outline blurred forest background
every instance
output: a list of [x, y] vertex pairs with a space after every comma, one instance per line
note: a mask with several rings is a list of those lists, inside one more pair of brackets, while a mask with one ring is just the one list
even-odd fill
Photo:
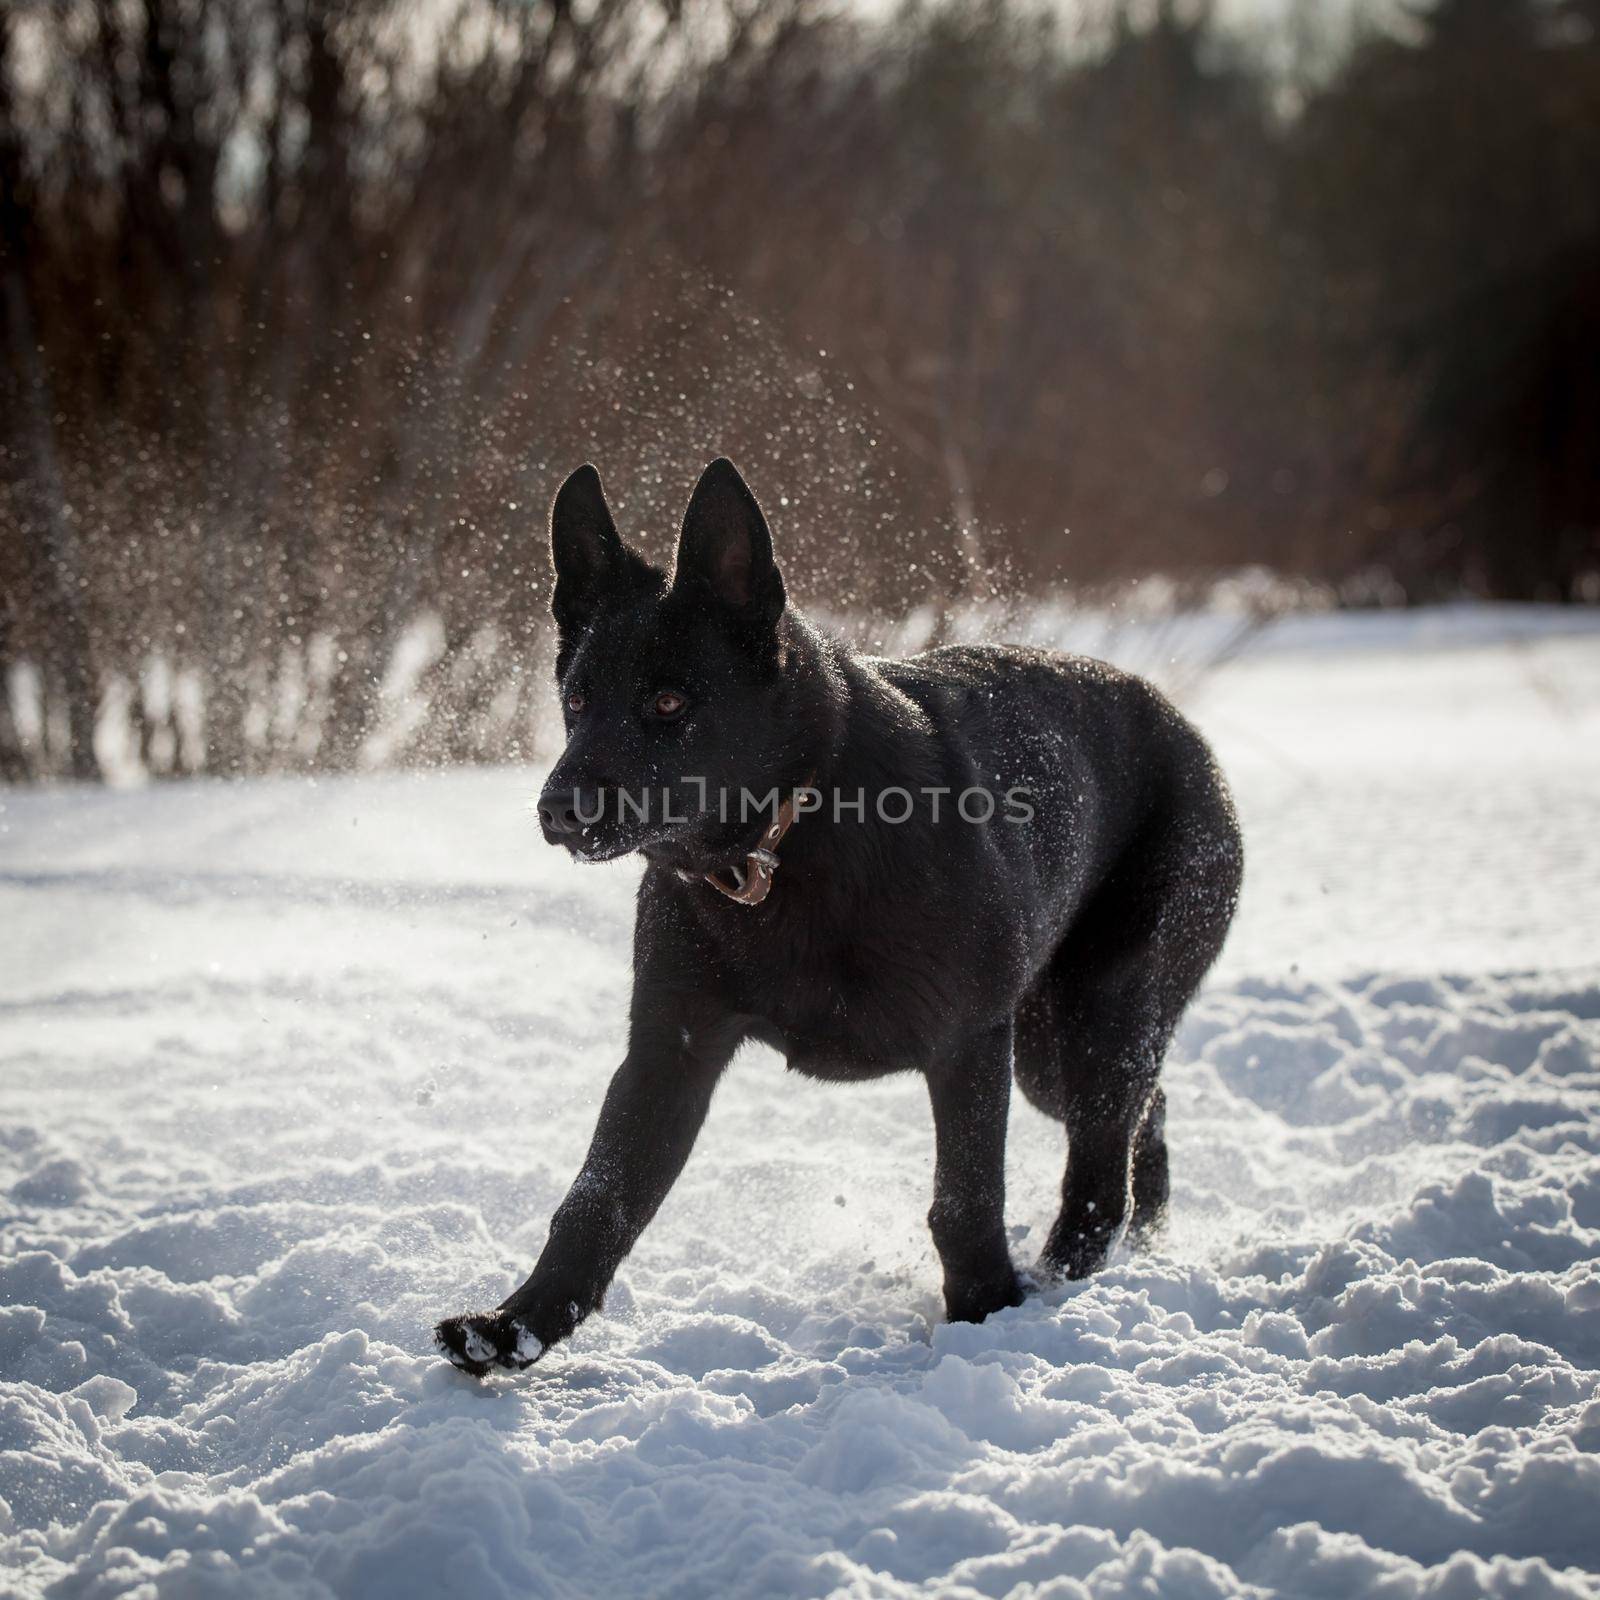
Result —
[[0, 29], [0, 778], [282, 770], [525, 754], [545, 699], [546, 505], [562, 475], [585, 458], [600, 463], [626, 532], [663, 556], [698, 468], [718, 451], [734, 455], [767, 505], [799, 598], [835, 616], [927, 616], [930, 638], [990, 594], [1094, 597], [1154, 574], [1179, 598], [1252, 567], [1343, 605], [1458, 597], [1600, 601], [1600, 0], [1279, 1], [1228, 10], [1174, 0], [921, 0], [906, 7], [817, 0], [5, 0]]

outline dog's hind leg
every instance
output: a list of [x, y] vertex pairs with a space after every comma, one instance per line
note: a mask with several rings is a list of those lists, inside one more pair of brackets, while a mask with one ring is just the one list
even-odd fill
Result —
[[1153, 1093], [1133, 1150], [1131, 1183], [1132, 1205], [1128, 1233], [1131, 1241], [1146, 1244], [1159, 1232], [1165, 1220], [1170, 1188], [1169, 1163], [1165, 1136], [1166, 1098], [1164, 1090], [1158, 1086]]
[[1065, 1119], [1063, 1043], [1051, 967], [1047, 969], [1017, 1008], [1014, 1027], [1014, 1076], [1018, 1087], [1036, 1109], [1059, 1122]]
[[1140, 1051], [1095, 1074], [1095, 1084], [1073, 1084], [1068, 1091], [1066, 1121], [1069, 1149], [1061, 1209], [1048, 1237], [1039, 1263], [1046, 1275], [1081, 1278], [1100, 1268], [1129, 1218], [1132, 1145], [1150, 1097], [1156, 1068], [1150, 1051]]
[[936, 1150], [933, 1202], [927, 1217], [943, 1269], [946, 1313], [951, 1321], [981, 1321], [992, 1311], [1021, 1303], [1024, 1295], [1007, 1246], [1004, 1227], [1004, 1171], [1007, 1115], [1011, 1076], [1012, 1029], [1005, 1025], [971, 1040], [926, 1071], [935, 1128]]
[[[1154, 1042], [1142, 1043], [1135, 1026], [1140, 1009], [1137, 999], [1105, 969], [1105, 950], [1097, 939], [1069, 937], [1019, 1007], [1016, 1020], [1015, 1075], [1019, 1087], [1037, 1109], [1066, 1125], [1069, 1135], [1069, 1160], [1061, 1212], [1039, 1264], [1047, 1275], [1083, 1276], [1101, 1262], [1129, 1214], [1129, 1186], [1133, 1192], [1130, 1230], [1145, 1236], [1156, 1225], [1167, 1199], [1164, 1095], [1154, 1084], [1161, 1051]], [[1131, 979], [1138, 975], [1138, 962], [1123, 963]]]
[[1048, 1274], [1079, 1278], [1097, 1270], [1129, 1222], [1140, 1236], [1148, 1236], [1164, 1212], [1168, 1187], [1164, 1099], [1157, 1085], [1161, 1064], [1176, 1024], [1223, 943], [1236, 900], [1241, 859], [1230, 810], [1207, 818], [1190, 816], [1146, 836], [1099, 891], [1053, 957], [1040, 982], [1047, 985], [1060, 1043], [1060, 1114], [1068, 1133], [1068, 1158], [1059, 1213], [1039, 1262]]
[[[1046, 971], [1041, 982], [1019, 1006], [1016, 1020], [1015, 1079], [1028, 1100], [1041, 1112], [1065, 1124], [1068, 1118], [1069, 1101], [1067, 1082], [1071, 1041], [1066, 1036], [1053, 990], [1056, 980], [1069, 981], [1059, 962]], [[1158, 1085], [1152, 1095], [1132, 1147], [1131, 1166], [1132, 1207], [1128, 1225], [1129, 1236], [1147, 1241], [1158, 1229], [1164, 1217], [1169, 1188], [1168, 1165], [1165, 1137], [1165, 1095]], [[1073, 1112], [1080, 1129], [1077, 1147], [1082, 1155], [1089, 1141], [1083, 1109], [1074, 1105]], [[1102, 1199], [1084, 1200], [1100, 1208]]]

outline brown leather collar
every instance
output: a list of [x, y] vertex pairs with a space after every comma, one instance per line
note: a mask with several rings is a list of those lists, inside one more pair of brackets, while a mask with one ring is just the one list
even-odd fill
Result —
[[813, 788], [813, 781], [790, 793], [780, 808], [775, 819], [764, 832], [757, 847], [749, 852], [742, 867], [736, 865], [728, 869], [733, 879], [732, 883], [716, 871], [705, 874], [705, 881], [727, 897], [742, 905], [753, 906], [761, 904], [770, 893], [774, 874], [779, 864], [776, 848], [796, 819], [798, 812], [797, 798], [802, 789]]

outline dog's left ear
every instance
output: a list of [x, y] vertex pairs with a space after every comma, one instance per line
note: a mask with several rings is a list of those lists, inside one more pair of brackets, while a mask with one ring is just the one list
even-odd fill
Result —
[[786, 605], [786, 590], [774, 557], [771, 535], [758, 502], [731, 461], [719, 457], [705, 469], [692, 495], [683, 524], [674, 568], [673, 587], [677, 593], [704, 591], [747, 623], [769, 627], [776, 624]]

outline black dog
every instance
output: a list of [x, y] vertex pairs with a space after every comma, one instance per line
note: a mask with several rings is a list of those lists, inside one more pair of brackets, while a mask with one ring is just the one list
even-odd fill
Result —
[[1236, 905], [1243, 853], [1230, 797], [1202, 739], [1150, 685], [1094, 660], [1014, 647], [945, 647], [902, 662], [864, 658], [821, 634], [789, 605], [760, 506], [729, 461], [707, 468], [688, 507], [671, 580], [620, 541], [593, 467], [579, 468], [557, 493], [552, 518], [559, 679], [570, 741], [539, 802], [545, 838], [591, 860], [642, 851], [628, 1053], [610, 1084], [589, 1153], [530, 1278], [494, 1311], [448, 1319], [436, 1334], [449, 1359], [471, 1373], [526, 1366], [599, 1307], [613, 1275], [683, 1169], [723, 1069], [744, 1040], [766, 1042], [806, 1075], [844, 1081], [911, 1069], [926, 1077], [935, 1122], [936, 1162], [930, 1222], [951, 1319], [978, 1320], [1024, 1296], [1003, 1231], [1005, 1134], [1012, 1072], [1031, 1102], [1066, 1125], [1069, 1150], [1061, 1206], [1038, 1267], [1047, 1276], [1081, 1277], [1098, 1268], [1125, 1227], [1143, 1236], [1161, 1219], [1169, 1188], [1159, 1067], [1178, 1018], [1220, 949]]

